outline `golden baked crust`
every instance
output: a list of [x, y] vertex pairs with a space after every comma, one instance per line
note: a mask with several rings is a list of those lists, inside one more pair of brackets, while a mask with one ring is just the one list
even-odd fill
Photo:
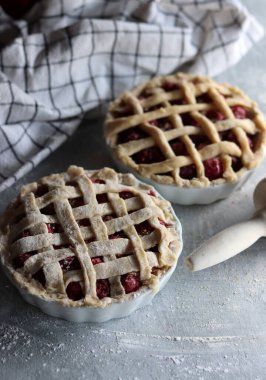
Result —
[[[1, 221], [1, 231], [0, 250], [2, 262], [15, 283], [29, 292], [44, 299], [57, 301], [66, 306], [86, 306], [103, 307], [112, 302], [120, 302], [134, 295], [134, 293], [126, 294], [121, 282], [121, 276], [133, 272], [138, 272], [141, 285], [140, 291], [148, 287], [155, 289], [159, 277], [176, 263], [180, 244], [180, 238], [175, 219], [169, 203], [156, 195], [150, 186], [140, 183], [132, 174], [119, 174], [109, 168], [93, 171], [86, 171], [82, 168], [71, 166], [66, 173], [53, 174], [23, 187], [15, 201], [8, 207]], [[84, 296], [81, 300], [70, 299], [67, 292], [68, 285], [73, 282], [81, 284]], [[97, 281], [109, 279], [110, 295], [100, 299], [97, 294]], [[137, 232], [139, 223], [149, 223], [150, 229], [143, 234]], [[38, 280], [34, 274], [42, 272], [44, 282]], [[18, 268], [16, 264], [18, 258], [24, 262]], [[76, 268], [70, 265], [74, 258], [76, 262]], [[93, 258], [98, 260], [94, 266]]]
[[[108, 144], [111, 148], [117, 160], [141, 176], [151, 179], [163, 184], [174, 184], [181, 187], [204, 187], [213, 184], [236, 181], [244, 172], [257, 166], [263, 157], [266, 141], [266, 125], [262, 115], [258, 110], [256, 104], [252, 101], [239, 89], [227, 84], [220, 84], [207, 77], [181, 73], [173, 75], [155, 78], [138, 86], [130, 92], [125, 92], [110, 104], [105, 126], [105, 135]], [[206, 173], [205, 162], [217, 157], [222, 161], [223, 173], [219, 178], [210, 179]], [[159, 148], [162, 159], [157, 162], [142, 163], [137, 161], [133, 157], [153, 147]], [[195, 165], [195, 177], [188, 179], [181, 177], [182, 168], [190, 165]], [[137, 127], [138, 138], [133, 137], [121, 142], [121, 135], [127, 131], [133, 131]], [[172, 141], [177, 141], [186, 149], [186, 154], [177, 154], [172, 146]], [[235, 115], [234, 107], [241, 107], [245, 112], [246, 116], [239, 118]], [[205, 137], [209, 143], [196, 146], [194, 139]], [[214, 120], [211, 116], [216, 111], [218, 120]], [[189, 116], [189, 121], [184, 120], [184, 116]], [[238, 168], [234, 163], [238, 159]]]

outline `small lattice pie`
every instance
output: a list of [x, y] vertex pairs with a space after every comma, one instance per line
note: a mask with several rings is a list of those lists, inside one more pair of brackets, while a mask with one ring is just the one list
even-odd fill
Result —
[[256, 106], [242, 91], [227, 84], [220, 84], [209, 78], [200, 76], [178, 73], [179, 74], [163, 77], [157, 77], [137, 87], [130, 92], [125, 92], [116, 100], [110, 104], [105, 127], [105, 131], [107, 142], [118, 161], [144, 178], [152, 179], [162, 184], [174, 184], [180, 187], [205, 187], [209, 185], [235, 181], [248, 170], [256, 167], [263, 157], [266, 140], [266, 126], [263, 118]]
[[180, 235], [176, 226], [177, 221], [168, 202], [163, 199], [149, 186], [140, 182], [131, 174], [119, 174], [110, 168], [94, 171], [88, 171], [72, 165], [66, 173], [50, 175], [23, 187], [18, 197], [7, 209], [2, 219], [1, 252], [2, 263], [16, 284], [32, 294], [47, 300], [57, 301], [66, 306], [86, 306], [103, 307], [113, 302], [120, 302], [148, 288], [156, 289], [160, 277], [176, 264], [180, 250]]

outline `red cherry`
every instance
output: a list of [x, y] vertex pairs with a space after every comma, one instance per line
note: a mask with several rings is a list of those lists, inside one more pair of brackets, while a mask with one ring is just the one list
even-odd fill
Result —
[[238, 119], [243, 119], [247, 118], [247, 115], [248, 113], [246, 109], [239, 105], [234, 105], [236, 106], [232, 106], [232, 108], [231, 108], [233, 112], [235, 117]]
[[249, 144], [251, 150], [254, 151], [255, 149], [255, 140], [256, 142], [255, 137], [255, 135], [252, 135], [248, 134], [247, 136]]
[[98, 194], [97, 193], [96, 198], [99, 204], [106, 203], [108, 202], [108, 198], [106, 193], [102, 193], [104, 194]]
[[225, 117], [220, 111], [216, 110], [209, 110], [211, 111], [207, 112], [206, 116], [211, 120], [214, 122], [219, 121], [221, 121], [225, 119]]
[[80, 283], [75, 281], [76, 282], [70, 282], [67, 287], [66, 290], [66, 292], [69, 298], [75, 301], [79, 300], [84, 297], [83, 291], [81, 287]]
[[126, 234], [122, 231], [119, 231], [113, 234], [109, 235], [109, 239], [114, 239], [123, 238], [127, 238]]
[[212, 103], [212, 99], [211, 98], [207, 92], [203, 93], [201, 95], [197, 96], [196, 101], [197, 99], [197, 103], [205, 103], [209, 104]]
[[185, 179], [189, 179], [189, 180], [196, 177], [197, 176], [196, 167], [194, 164], [190, 164], [192, 165], [185, 166], [180, 168], [180, 177]]
[[52, 233], [51, 234], [63, 232], [62, 228], [59, 224], [55, 223], [48, 223], [47, 225], [48, 233]]
[[69, 199], [69, 202], [72, 208], [74, 208], [82, 206], [85, 204], [84, 201], [83, 197], [77, 197], [79, 198], [75, 198]]
[[118, 142], [119, 144], [124, 143], [131, 141], [138, 140], [144, 138], [148, 136], [146, 132], [145, 132], [139, 127], [133, 127], [128, 129], [127, 129], [124, 131], [120, 132], [118, 138]]
[[150, 124], [159, 128], [165, 131], [172, 129], [173, 129], [173, 127], [169, 120], [166, 118], [160, 118], [162, 119], [158, 119], [150, 121]]
[[110, 295], [110, 285], [108, 280], [106, 279], [101, 279], [96, 281], [96, 290], [98, 298], [101, 299], [105, 297], [109, 297]]
[[237, 172], [243, 167], [242, 163], [241, 158], [233, 156], [232, 157], [232, 167], [235, 172]]
[[167, 228], [172, 227], [172, 225], [167, 223], [163, 220], [159, 218], [158, 219], [160, 224], [165, 226]]
[[106, 215], [102, 217], [103, 221], [108, 221], [113, 219], [114, 217], [111, 215]]
[[206, 177], [212, 180], [216, 179], [221, 178], [224, 170], [223, 167], [221, 160], [218, 158], [212, 158], [205, 161], [204, 162], [205, 173]]
[[152, 147], [140, 151], [132, 156], [133, 159], [136, 163], [141, 164], [146, 164], [160, 162], [165, 160], [165, 158], [164, 156], [158, 147]]
[[25, 261], [29, 259], [32, 255], [32, 253], [26, 252], [27, 253], [22, 253], [17, 255], [13, 260], [13, 265], [15, 269], [22, 268], [24, 265]]
[[121, 276], [121, 282], [124, 288], [125, 292], [126, 293], [130, 293], [136, 291], [140, 288], [141, 283], [139, 278], [139, 274], [134, 272], [132, 272]]
[[59, 261], [61, 268], [67, 271], [73, 270], [77, 270], [80, 269], [80, 264], [78, 258], [74, 256], [69, 256], [64, 259]]
[[95, 265], [96, 265], [103, 262], [103, 259], [100, 257], [93, 257], [92, 259], [91, 257], [92, 264]]
[[148, 221], [145, 221], [139, 224], [135, 225], [135, 227], [139, 235], [142, 236], [150, 234], [154, 229], [153, 228], [149, 223]]
[[186, 126], [198, 126], [197, 121], [194, 119], [193, 118], [190, 114], [191, 113], [184, 113], [180, 115], [182, 120], [183, 125]]
[[134, 197], [134, 194], [132, 192], [128, 191], [123, 191], [119, 193], [120, 198], [125, 199], [123, 200], [128, 199]]
[[185, 155], [187, 155], [188, 154], [185, 146], [180, 140], [176, 139], [171, 141], [170, 140], [170, 145], [176, 156]]
[[78, 221], [77, 221], [80, 227], [81, 226], [90, 226], [90, 220], [87, 218], [83, 219], [82, 219]]
[[166, 92], [173, 91], [179, 89], [179, 85], [177, 83], [169, 81], [165, 81], [162, 85], [162, 87]]

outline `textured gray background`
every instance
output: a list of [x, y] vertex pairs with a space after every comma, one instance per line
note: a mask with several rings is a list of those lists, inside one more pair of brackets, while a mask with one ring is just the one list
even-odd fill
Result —
[[[183, 258], [204, 240], [225, 227], [249, 217], [253, 212], [252, 194], [255, 185], [265, 174], [265, 162], [242, 188], [226, 200], [204, 207], [174, 207], [183, 225], [184, 249], [177, 269], [167, 286], [154, 300], [152, 304], [127, 318], [99, 325], [87, 324], [74, 324], [47, 316], [32, 306], [26, 304], [0, 271], [0, 378], [4, 380], [23, 379], [163, 379], [266, 379], [266, 297], [265, 293], [266, 277], [265, 239], [261, 239], [244, 253], [215, 267], [193, 274], [189, 273], [184, 266]], [[106, 152], [102, 137], [101, 121], [89, 121], [61, 148], [15, 186], [0, 195], [0, 211], [13, 198], [21, 184], [54, 171], [63, 171], [71, 162], [91, 169], [113, 164]], [[239, 64], [217, 78], [239, 86], [255, 99], [266, 115], [266, 37]], [[266, 12], [265, 1], [243, 1], [266, 27]]]

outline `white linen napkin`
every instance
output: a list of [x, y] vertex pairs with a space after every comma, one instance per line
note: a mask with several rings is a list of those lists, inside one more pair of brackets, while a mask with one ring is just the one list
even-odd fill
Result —
[[120, 92], [156, 75], [174, 72], [185, 66], [190, 72], [212, 75], [216, 75], [237, 62], [263, 35], [262, 27], [238, 0], [128, 0], [44, 0], [39, 2], [20, 20], [13, 20], [0, 9], [0, 191], [10, 186], [58, 147], [73, 133], [86, 113], [111, 100]]

